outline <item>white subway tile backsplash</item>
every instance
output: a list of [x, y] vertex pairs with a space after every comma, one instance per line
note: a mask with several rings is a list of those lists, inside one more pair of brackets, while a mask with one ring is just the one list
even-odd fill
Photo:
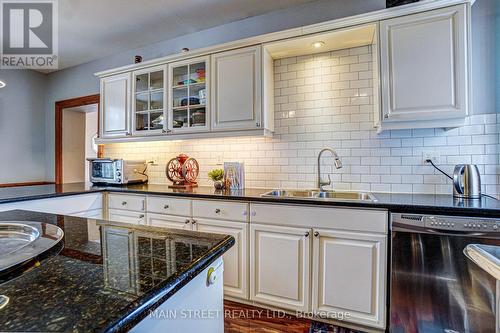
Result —
[[467, 126], [451, 129], [418, 129], [385, 131], [378, 134], [373, 126], [372, 53], [370, 45], [355, 48], [276, 60], [274, 64], [275, 74], [275, 133], [272, 138], [260, 137], [222, 138], [198, 140], [109, 144], [105, 146], [106, 156], [130, 159], [159, 159], [159, 165], [149, 166], [150, 183], [168, 183], [164, 170], [167, 162], [180, 153], [185, 153], [199, 160], [201, 170], [198, 181], [202, 185], [210, 185], [207, 174], [210, 169], [223, 167], [218, 162], [221, 158], [225, 161], [245, 161], [247, 187], [284, 188], [312, 188], [316, 186], [316, 160], [319, 150], [327, 145], [336, 149], [343, 162], [343, 168], [338, 170], [333, 167], [332, 157], [325, 153], [321, 167], [323, 172], [329, 173], [336, 189], [382, 192], [451, 193], [451, 182], [431, 166], [423, 163], [424, 153], [434, 152], [440, 155], [439, 164], [446, 172], [451, 173], [455, 164], [466, 163], [476, 163], [482, 175], [483, 192], [498, 196], [500, 189], [500, 114], [471, 115], [466, 122]]

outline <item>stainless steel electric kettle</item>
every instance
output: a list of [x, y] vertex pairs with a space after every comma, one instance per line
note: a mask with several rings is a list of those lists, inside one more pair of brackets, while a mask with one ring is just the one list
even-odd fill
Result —
[[455, 166], [453, 177], [453, 193], [454, 197], [458, 197], [468, 199], [481, 199], [481, 185], [480, 174], [478, 169], [476, 165], [466, 164], [461, 164]]

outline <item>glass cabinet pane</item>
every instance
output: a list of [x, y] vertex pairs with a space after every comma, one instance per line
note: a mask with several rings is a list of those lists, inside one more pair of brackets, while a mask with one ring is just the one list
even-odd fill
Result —
[[163, 109], [163, 91], [159, 91], [161, 92], [157, 92], [151, 93], [150, 98], [150, 110], [156, 110]]
[[171, 72], [172, 76], [171, 106], [172, 110], [172, 128], [177, 129], [184, 128], [207, 127], [207, 92], [206, 62], [202, 61], [180, 66], [173, 67]]
[[190, 127], [205, 126], [206, 124], [206, 109], [204, 108], [195, 108], [190, 110], [190, 121], [189, 123]]
[[144, 131], [159, 130], [163, 129], [165, 124], [164, 115], [164, 70], [158, 70], [153, 72], [137, 74], [136, 76], [135, 95], [135, 131]]
[[205, 105], [206, 103], [206, 91], [205, 84], [196, 84], [190, 86], [189, 89], [190, 103], [188, 104], [193, 105], [201, 105], [199, 104]]
[[188, 127], [188, 113], [187, 109], [175, 110], [174, 108], [173, 113], [173, 124], [172, 124], [174, 128], [179, 128]]
[[189, 84], [188, 71], [188, 67], [187, 66], [183, 66], [179, 67], [173, 68], [172, 83], [174, 87]]
[[164, 124], [164, 117], [163, 112], [154, 112], [150, 113], [150, 122], [149, 126], [151, 130], [159, 130], [163, 128]]
[[148, 114], [146, 113], [142, 113], [144, 114], [136, 114], [136, 130], [140, 131], [141, 130], [147, 130], [148, 128]]
[[191, 83], [202, 83], [206, 82], [206, 71], [205, 62], [200, 62], [202, 63], [197, 63], [189, 65], [189, 76], [191, 80], [190, 84]]
[[163, 71], [159, 71], [155, 72], [152, 72], [150, 75], [150, 88], [151, 90], [162, 89], [163, 87], [164, 78], [163, 77]]
[[187, 87], [181, 87], [179, 88], [175, 88], [173, 91], [173, 96], [172, 100], [173, 104], [172, 106], [175, 108], [183, 106], [186, 106], [188, 103], [188, 91]]
[[148, 93], [142, 93], [136, 95], [136, 112], [139, 112], [148, 110]]
[[144, 92], [148, 90], [148, 75], [147, 73], [145, 74], [137, 75], [136, 78], [136, 93], [139, 92]]

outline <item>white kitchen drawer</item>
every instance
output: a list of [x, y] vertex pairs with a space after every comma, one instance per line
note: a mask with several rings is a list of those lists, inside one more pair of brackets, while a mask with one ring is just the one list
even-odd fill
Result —
[[193, 200], [193, 216], [198, 217], [216, 219], [221, 219], [246, 222], [248, 213], [248, 203], [218, 201], [214, 200], [207, 201], [201, 200]]
[[146, 200], [145, 196], [128, 195], [118, 194], [108, 194], [108, 209], [114, 209], [127, 210], [139, 212], [145, 212], [146, 210], [145, 206]]
[[388, 229], [388, 215], [386, 210], [379, 210], [343, 208], [326, 208], [318, 206], [301, 206], [274, 204], [256, 204], [252, 203], [250, 206], [250, 222], [297, 227], [326, 228], [356, 231], [387, 233]]
[[193, 225], [192, 220], [188, 217], [173, 216], [169, 215], [160, 214], [148, 213], [147, 219], [149, 225], [154, 226], [161, 227], [178, 229], [191, 230]]
[[187, 199], [182, 199], [167, 197], [163, 197], [147, 196], [147, 208], [148, 212], [153, 212], [153, 213], [173, 215], [186, 216], [186, 217], [191, 216], [191, 200]]
[[108, 214], [108, 220], [127, 223], [145, 225], [146, 223], [146, 218], [145, 213], [140, 212], [128, 211], [120, 209], [119, 210], [113, 209], [109, 209]]

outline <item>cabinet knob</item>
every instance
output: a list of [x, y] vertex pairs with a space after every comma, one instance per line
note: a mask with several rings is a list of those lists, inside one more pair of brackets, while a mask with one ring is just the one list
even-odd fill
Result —
[[216, 210], [215, 208], [215, 213], [218, 214], [220, 214], [221, 210], [217, 208]]
[[247, 212], [246, 209], [243, 213], [243, 216], [247, 216]]
[[306, 238], [309, 237], [310, 234], [307, 230], [307, 233], [306, 231], [304, 235]]
[[141, 219], [145, 217], [145, 215], [144, 214], [140, 214], [139, 217]]
[[165, 204], [164, 207], [164, 209], [169, 209], [169, 205], [167, 204]]
[[251, 211], [251, 216], [256, 216], [256, 211]]
[[162, 133], [167, 133], [167, 130], [163, 129], [162, 128]]
[[317, 237], [319, 236], [319, 232], [315, 231], [317, 232], [314, 232], [314, 236]]
[[193, 225], [196, 224], [196, 220], [193, 219], [191, 222]]
[[185, 224], [189, 224], [191, 222], [190, 219], [186, 219]]
[[384, 114], [384, 118], [387, 119], [389, 118], [389, 114]]
[[126, 136], [130, 136], [133, 134], [130, 132], [128, 132], [127, 131]]
[[260, 127], [261, 126], [260, 122], [256, 122], [256, 127]]
[[127, 205], [127, 203], [128, 202], [124, 201], [121, 203], [123, 206]]

